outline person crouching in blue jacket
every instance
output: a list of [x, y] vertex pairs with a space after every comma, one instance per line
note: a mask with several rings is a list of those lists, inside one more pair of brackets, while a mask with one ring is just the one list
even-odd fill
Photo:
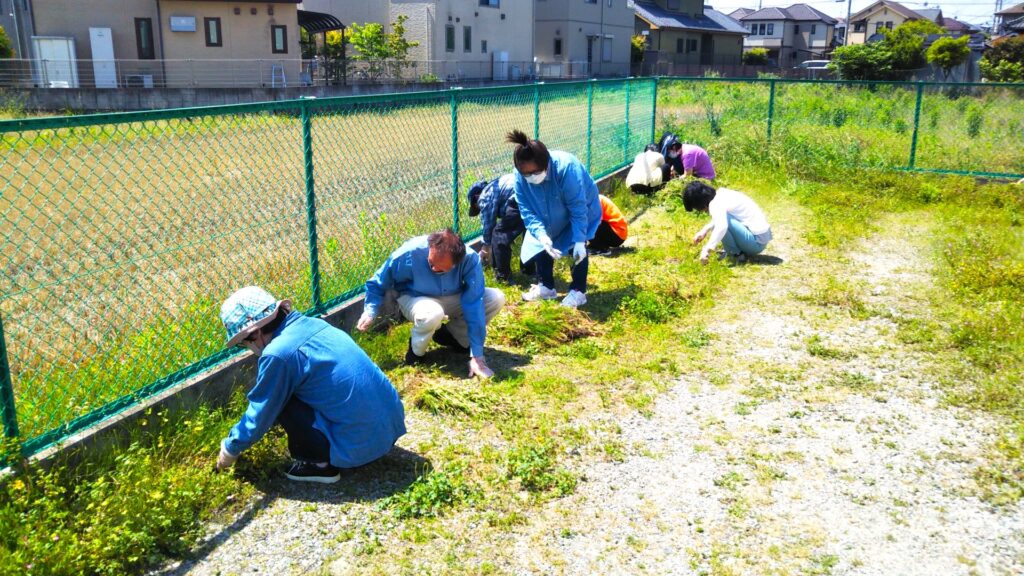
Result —
[[410, 341], [405, 358], [407, 364], [421, 363], [431, 339], [440, 344], [470, 355], [469, 376], [490, 377], [494, 375], [486, 363], [483, 346], [486, 336], [486, 324], [504, 307], [505, 299], [501, 290], [485, 287], [484, 275], [478, 254], [467, 248], [461, 238], [450, 229], [410, 239], [392, 253], [372, 278], [367, 281], [363, 313], [357, 324], [357, 329], [364, 331], [369, 328], [378, 311], [387, 290], [394, 289], [400, 293], [397, 302], [403, 315], [413, 323]]
[[562, 151], [549, 151], [541, 141], [529, 139], [522, 131], [514, 130], [506, 135], [507, 142], [516, 144], [513, 157], [516, 170], [515, 195], [527, 232], [522, 245], [521, 262], [535, 262], [540, 282], [523, 295], [523, 300], [532, 301], [557, 298], [553, 275], [554, 261], [571, 250], [574, 262], [569, 292], [562, 301], [562, 305], [575, 308], [586, 303], [588, 264], [586, 242], [593, 238], [600, 223], [602, 214], [597, 185], [579, 160], [572, 154]]
[[[494, 265], [495, 279], [499, 282], [506, 284], [511, 283], [511, 268], [512, 246], [516, 239], [526, 231], [515, 196], [515, 174], [509, 173], [489, 182], [483, 180], [474, 184], [468, 191], [469, 213], [471, 217], [479, 215], [482, 227], [482, 246], [479, 254], [484, 264], [489, 261]], [[533, 276], [535, 272], [532, 265], [520, 264], [520, 270], [524, 275]]]
[[340, 469], [358, 467], [384, 456], [406, 431], [403, 406], [396, 391], [386, 376], [345, 332], [318, 318], [311, 318], [294, 311], [289, 300], [277, 300], [262, 288], [250, 286], [236, 291], [222, 305], [220, 316], [228, 335], [227, 347], [243, 346], [259, 357], [256, 384], [248, 394], [249, 405], [245, 413], [221, 444], [216, 468], [225, 469], [233, 465], [241, 452], [253, 445], [277, 422], [286, 430], [289, 451], [295, 460], [285, 472], [291, 480], [330, 483], [340, 480]]

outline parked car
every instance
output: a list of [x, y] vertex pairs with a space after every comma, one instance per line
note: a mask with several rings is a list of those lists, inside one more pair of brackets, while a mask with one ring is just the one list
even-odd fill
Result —
[[830, 71], [828, 68], [829, 60], [807, 60], [794, 67], [794, 70], [806, 73], [806, 78], [811, 79], [816, 79], [829, 76]]

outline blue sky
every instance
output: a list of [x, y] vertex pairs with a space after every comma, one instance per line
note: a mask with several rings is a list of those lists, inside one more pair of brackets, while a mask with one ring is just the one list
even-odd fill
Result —
[[[941, 8], [944, 16], [979, 25], [991, 22], [995, 4], [995, 0], [951, 0], [947, 2], [939, 2], [922, 0], [917, 2], [901, 1], [900, 3], [910, 9], [931, 8]], [[820, 11], [835, 17], [846, 17], [847, 1], [837, 2], [833, 0], [811, 0], [799, 3], [807, 4]], [[740, 7], [758, 8], [758, 0], [705, 0], [706, 4], [711, 5], [714, 9], [727, 14]], [[798, 0], [790, 1], [762, 0], [761, 7], [786, 7], [798, 2]], [[871, 4], [876, 0], [853, 0], [852, 5], [853, 14]], [[1006, 0], [1003, 8], [1008, 8], [1018, 3], [1013, 0]]]

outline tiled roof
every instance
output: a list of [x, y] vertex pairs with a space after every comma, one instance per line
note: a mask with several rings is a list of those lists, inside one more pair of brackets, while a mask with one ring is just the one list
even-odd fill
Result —
[[738, 20], [744, 16], [755, 12], [755, 10], [747, 8], [739, 8], [728, 14], [729, 17]]
[[793, 4], [787, 8], [771, 7], [751, 12], [738, 19], [747, 21], [754, 20], [781, 20], [804, 21], [822, 21], [828, 24], [835, 24], [837, 20], [821, 12], [806, 4]]
[[1021, 3], [999, 12], [995, 13], [995, 15], [1003, 15], [1024, 14], [1024, 3]]
[[860, 20], [864, 20], [869, 15], [879, 8], [883, 6], [897, 13], [902, 15], [906, 18], [920, 18], [921, 16], [916, 12], [898, 3], [887, 0], [880, 0], [872, 4], [855, 14], [851, 15], [850, 20], [855, 23]]
[[915, 10], [922, 17], [931, 21], [935, 22], [937, 18], [941, 15], [941, 8], [924, 8]]
[[634, 6], [635, 14], [652, 25], [661, 28], [683, 29], [725, 33], [744, 34], [749, 33], [740, 23], [726, 15], [704, 6], [704, 18], [694, 18], [686, 15], [668, 12], [652, 2], [635, 1]]

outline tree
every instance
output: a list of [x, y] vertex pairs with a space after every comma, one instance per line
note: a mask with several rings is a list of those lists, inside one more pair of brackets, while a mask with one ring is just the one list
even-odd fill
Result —
[[2, 26], [0, 26], [0, 58], [6, 59], [13, 58], [15, 54], [10, 40]]
[[837, 73], [840, 78], [848, 80], [883, 80], [890, 79], [892, 75], [892, 56], [885, 44], [881, 42], [873, 42], [865, 44], [843, 46], [835, 49], [829, 68]]
[[647, 42], [647, 36], [638, 34], [631, 37], [631, 63], [640, 63], [643, 59], [643, 54], [646, 48]]
[[942, 69], [944, 79], [948, 81], [952, 69], [966, 62], [970, 55], [970, 49], [968, 46], [969, 37], [965, 35], [957, 39], [949, 37], [943, 37], [936, 40], [929, 48], [926, 54], [928, 62]]
[[891, 30], [885, 30], [883, 41], [891, 55], [891, 75], [897, 79], [904, 79], [914, 71], [924, 67], [927, 62], [923, 43], [929, 34], [942, 34], [945, 30], [930, 20], [910, 20]]
[[986, 80], [998, 82], [1024, 82], [1024, 37], [1019, 36], [1005, 38], [995, 41], [979, 62], [982, 75]]
[[403, 68], [408, 64], [408, 50], [420, 44], [406, 40], [404, 36], [405, 32], [404, 23], [409, 17], [401, 14], [391, 26], [391, 32], [385, 32], [382, 23], [351, 24], [346, 35], [347, 42], [358, 52], [351, 56], [352, 60], [367, 62], [367, 73], [372, 78], [378, 78], [386, 72], [393, 76], [398, 76]]
[[768, 50], [764, 48], [752, 48], [752, 49], [742, 54], [742, 63], [746, 65], [764, 66], [768, 64]]

